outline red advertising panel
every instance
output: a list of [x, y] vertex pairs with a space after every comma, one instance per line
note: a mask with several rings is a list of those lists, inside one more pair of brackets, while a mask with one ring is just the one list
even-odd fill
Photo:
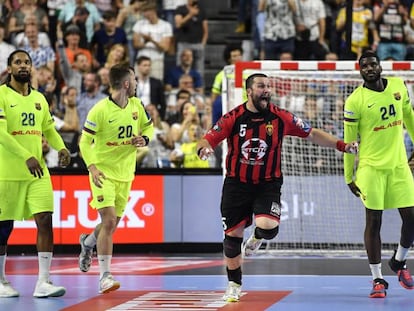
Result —
[[[133, 183], [128, 203], [124, 215], [119, 224], [114, 236], [114, 243], [163, 243], [163, 176], [151, 176], [137, 176]], [[90, 233], [100, 221], [98, 213], [88, 205], [92, 197], [89, 188], [88, 175], [53, 175], [52, 179], [54, 190], [54, 205], [55, 210], [53, 215], [54, 237], [55, 244], [78, 244], [80, 233]], [[24, 221], [15, 223], [15, 227], [8, 244], [36, 244], [36, 227], [34, 221]]]

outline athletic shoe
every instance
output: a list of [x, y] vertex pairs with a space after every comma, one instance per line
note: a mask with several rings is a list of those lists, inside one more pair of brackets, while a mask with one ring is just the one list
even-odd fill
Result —
[[228, 286], [224, 295], [223, 296], [223, 300], [227, 302], [237, 302], [240, 300], [241, 294], [241, 285], [238, 284], [232, 281], [231, 280], [228, 284]]
[[103, 276], [100, 281], [99, 288], [99, 293], [103, 294], [108, 293], [112, 291], [114, 291], [120, 288], [120, 282], [115, 280], [112, 275], [108, 272], [106, 272]]
[[414, 283], [410, 273], [406, 266], [406, 261], [398, 261], [395, 259], [396, 251], [394, 251], [394, 254], [388, 263], [391, 270], [395, 272], [398, 276], [398, 280], [401, 286], [409, 290], [414, 289]]
[[257, 251], [260, 247], [263, 241], [263, 239], [256, 239], [254, 235], [254, 229], [252, 234], [245, 243], [243, 247], [243, 252], [245, 256], [250, 256], [257, 252]]
[[35, 290], [33, 294], [34, 297], [40, 298], [55, 297], [59, 297], [64, 295], [66, 291], [67, 290], [63, 287], [59, 286], [54, 286], [50, 280], [44, 280], [42, 281], [38, 280], [36, 284]]
[[10, 283], [6, 280], [0, 282], [0, 298], [6, 298], [17, 297], [19, 296], [19, 292], [12, 287]]
[[79, 256], [79, 267], [80, 271], [84, 272], [88, 272], [90, 268], [92, 261], [92, 259], [93, 249], [86, 246], [85, 246], [84, 242], [88, 235], [86, 234], [81, 234], [79, 239], [81, 248], [81, 252]]
[[383, 279], [378, 278], [373, 281], [373, 288], [369, 296], [371, 298], [385, 298], [386, 296], [386, 291], [388, 288], [388, 283]]

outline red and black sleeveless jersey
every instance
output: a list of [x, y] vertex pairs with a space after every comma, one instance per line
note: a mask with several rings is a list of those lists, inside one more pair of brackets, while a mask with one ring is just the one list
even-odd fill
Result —
[[259, 182], [276, 180], [282, 176], [281, 167], [281, 156], [283, 137], [287, 135], [302, 137], [307, 137], [312, 129], [309, 125], [293, 114], [272, 104], [269, 106], [269, 110], [265, 113], [254, 113], [247, 110], [246, 103], [238, 106], [221, 117], [213, 127], [208, 131], [204, 137], [214, 149], [222, 140], [227, 139], [226, 176], [238, 178], [242, 182], [259, 184]]

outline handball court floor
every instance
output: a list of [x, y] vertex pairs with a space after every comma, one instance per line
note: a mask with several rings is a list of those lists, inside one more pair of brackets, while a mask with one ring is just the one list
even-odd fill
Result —
[[[349, 257], [295, 256], [281, 256], [262, 253], [245, 259], [243, 265], [243, 295], [239, 303], [224, 303], [221, 298], [227, 284], [221, 253], [214, 254], [144, 255], [123, 255], [115, 254], [112, 261], [112, 272], [115, 278], [121, 282], [121, 289], [107, 294], [98, 294], [98, 270], [96, 256], [88, 273], [80, 272], [77, 265], [77, 255], [56, 255], [52, 263], [52, 274], [51, 279], [55, 284], [65, 286], [68, 292], [62, 297], [41, 299], [32, 297], [34, 287], [37, 277], [37, 256], [9, 255], [6, 267], [8, 278], [16, 289], [20, 291], [20, 298], [0, 298], [0, 309], [8, 311], [44, 311], [55, 310], [78, 311], [125, 310], [189, 311], [203, 310], [238, 311], [259, 311], [263, 310], [300, 311], [314, 310], [323, 311], [333, 311], [409, 310], [414, 308], [414, 292], [402, 288], [387, 264], [388, 255], [384, 254], [383, 271], [386, 279], [389, 283], [388, 296], [384, 299], [369, 299], [368, 295], [372, 286], [367, 262], [364, 256]], [[414, 260], [409, 257], [408, 266], [414, 268]]]

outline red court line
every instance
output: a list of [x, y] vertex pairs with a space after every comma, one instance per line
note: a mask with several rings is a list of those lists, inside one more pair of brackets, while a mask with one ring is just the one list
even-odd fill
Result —
[[77, 311], [92, 310], [97, 311], [114, 309], [119, 311], [133, 310], [182, 311], [209, 310], [228, 311], [258, 311], [265, 310], [279, 301], [291, 293], [291, 291], [252, 291], [244, 292], [240, 301], [236, 303], [227, 303], [222, 300], [223, 292], [211, 291], [116, 291], [105, 295], [100, 295], [78, 304], [60, 310], [63, 311]]
[[[180, 271], [192, 269], [206, 268], [223, 265], [223, 260], [202, 258], [176, 258], [172, 257], [168, 258], [162, 257], [115, 257], [112, 259], [111, 270], [114, 274], [144, 275], [162, 275], [168, 272]], [[38, 273], [38, 265], [37, 257], [14, 258], [8, 258], [7, 263], [7, 274], [12, 275], [22, 274], [27, 275], [34, 275]], [[52, 262], [51, 273], [63, 275], [74, 275], [81, 274], [78, 267], [78, 256], [61, 258], [63, 257], [54, 258]], [[95, 256], [91, 267], [90, 274], [99, 274], [99, 270], [96, 258]]]

